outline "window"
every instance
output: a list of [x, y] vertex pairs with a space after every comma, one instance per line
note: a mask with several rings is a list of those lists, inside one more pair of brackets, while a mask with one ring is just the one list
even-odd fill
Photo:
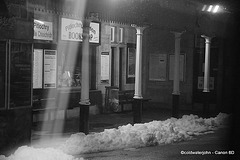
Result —
[[111, 27], [111, 40], [110, 38], [111, 42], [114, 42], [115, 38], [115, 27]]
[[136, 53], [136, 45], [132, 43], [128, 43], [127, 45], [127, 49], [126, 64], [126, 82], [127, 84], [134, 83], [135, 81], [135, 69]]
[[10, 98], [10, 108], [20, 107], [25, 106], [30, 106], [31, 104], [31, 84], [32, 80], [31, 76], [32, 70], [31, 72], [32, 65], [31, 67], [32, 61], [32, 45], [31, 43], [11, 42], [10, 47]]
[[119, 43], [123, 43], [123, 28], [119, 28]]
[[60, 48], [59, 46], [58, 66], [58, 87], [81, 87], [81, 81], [80, 83], [81, 77], [81, 47], [78, 46], [78, 44], [67, 44], [63, 43]]

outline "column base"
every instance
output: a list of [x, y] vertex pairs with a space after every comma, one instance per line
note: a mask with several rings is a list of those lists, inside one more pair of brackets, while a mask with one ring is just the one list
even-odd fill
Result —
[[89, 110], [90, 104], [91, 103], [87, 104], [80, 103], [80, 114], [79, 121], [80, 119], [79, 127], [79, 131], [84, 133], [87, 134], [89, 133]]
[[179, 118], [179, 99], [180, 95], [178, 94], [172, 94], [172, 117], [177, 118]]
[[207, 118], [209, 115], [209, 93], [211, 92], [203, 92], [204, 96], [203, 109], [203, 114], [202, 112], [203, 116], [203, 117]]
[[143, 99], [134, 99], [133, 106], [133, 121], [134, 125], [136, 123], [141, 123], [142, 121], [142, 111], [143, 103]]

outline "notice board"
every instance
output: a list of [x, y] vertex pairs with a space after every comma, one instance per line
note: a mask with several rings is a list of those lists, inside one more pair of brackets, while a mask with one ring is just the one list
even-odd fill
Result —
[[167, 59], [167, 54], [150, 54], [149, 72], [149, 80], [162, 81], [166, 81], [166, 75]]
[[34, 49], [33, 60], [33, 89], [37, 89], [42, 88], [42, 82], [43, 78], [42, 74], [43, 68], [42, 70], [43, 66], [43, 50], [41, 49]]
[[44, 88], [56, 88], [56, 84], [57, 68], [57, 51], [55, 50], [44, 50]]

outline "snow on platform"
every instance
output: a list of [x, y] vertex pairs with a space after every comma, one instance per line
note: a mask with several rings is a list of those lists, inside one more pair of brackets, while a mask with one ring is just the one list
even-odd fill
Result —
[[229, 115], [223, 113], [219, 113], [216, 117], [212, 118], [202, 118], [195, 115], [184, 115], [181, 119], [171, 118], [164, 121], [154, 121], [147, 123], [141, 123], [132, 125], [130, 124], [111, 129], [106, 129], [102, 132], [98, 133], [93, 133], [86, 135], [83, 133], [79, 133], [73, 134], [64, 142], [59, 146], [55, 148], [39, 148], [28, 146], [23, 146], [19, 148], [15, 153], [8, 157], [0, 156], [0, 160], [83, 160], [83, 158], [76, 158], [72, 155], [78, 155], [83, 153], [87, 153], [105, 151], [127, 148], [137, 148], [146, 146], [167, 144], [181, 141], [190, 140], [195, 136], [210, 133], [222, 126], [228, 123]]

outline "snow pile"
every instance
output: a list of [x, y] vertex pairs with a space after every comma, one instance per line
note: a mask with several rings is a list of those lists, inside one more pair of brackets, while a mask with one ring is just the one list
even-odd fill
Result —
[[24, 146], [22, 146], [17, 149], [14, 154], [8, 157], [2, 156], [0, 154], [0, 160], [85, 160], [82, 158], [78, 159], [73, 157], [74, 156], [68, 155], [57, 149], [51, 148], [36, 148]]
[[82, 133], [73, 134], [59, 149], [66, 153], [73, 155], [84, 153], [113, 150], [118, 149], [136, 147], [140, 147], [154, 145], [166, 144], [180, 141], [192, 139], [193, 135], [205, 134], [216, 129], [226, 122], [228, 115], [223, 113], [219, 113], [216, 118], [207, 118], [209, 119], [200, 118], [195, 115], [184, 115], [181, 119], [171, 118], [164, 121], [153, 121], [148, 123], [132, 125], [130, 124], [123, 126], [118, 127], [118, 129], [105, 129], [103, 132], [86, 135]]
[[24, 146], [20, 147], [14, 154], [8, 157], [2, 156], [0, 154], [0, 160], [85, 160], [82, 158], [75, 158], [72, 156], [77, 154], [111, 150], [136, 147], [134, 148], [155, 145], [166, 144], [180, 141], [192, 139], [194, 135], [205, 134], [216, 129], [227, 122], [229, 117], [227, 114], [220, 113], [217, 117], [213, 118], [204, 119], [199, 117], [195, 115], [184, 115], [181, 119], [171, 118], [164, 121], [153, 121], [148, 123], [131, 125], [131, 124], [126, 125], [118, 127], [118, 129], [105, 129], [103, 132], [86, 135], [83, 133], [72, 134], [70, 138], [58, 148], [36, 148]]

